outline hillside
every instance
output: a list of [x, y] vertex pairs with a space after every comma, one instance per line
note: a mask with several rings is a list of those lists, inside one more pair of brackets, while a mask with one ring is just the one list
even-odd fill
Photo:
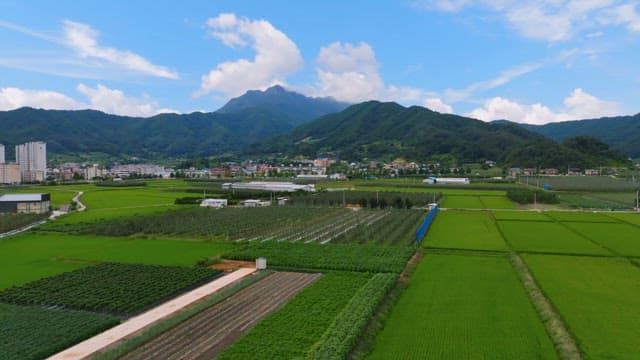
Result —
[[580, 147], [563, 145], [513, 124], [503, 123], [493, 124], [451, 114], [442, 114], [417, 106], [406, 108], [395, 103], [385, 103], [371, 101], [349, 107], [340, 113], [327, 115], [295, 129], [272, 140], [251, 147], [250, 152], [254, 154], [268, 153], [292, 156], [301, 155], [312, 157], [324, 155], [353, 160], [366, 159], [388, 160], [398, 157], [416, 160], [421, 160], [441, 155], [451, 155], [461, 162], [492, 160], [515, 166], [564, 166], [568, 163], [585, 167], [599, 164], [624, 163], [624, 156], [609, 153], [585, 154]]
[[7, 145], [7, 158], [11, 159], [14, 145], [28, 141], [39, 140], [47, 142], [49, 153], [72, 156], [89, 153], [98, 153], [113, 157], [136, 157], [146, 159], [157, 159], [171, 157], [192, 157], [218, 155], [240, 150], [249, 144], [283, 133], [314, 117], [344, 108], [347, 105], [328, 99], [309, 98], [277, 86], [264, 91], [252, 91], [231, 101], [218, 111], [211, 113], [196, 112], [189, 114], [162, 114], [147, 118], [116, 116], [93, 110], [71, 111], [47, 110], [28, 108], [0, 112], [0, 143]]
[[524, 128], [541, 134], [557, 141], [563, 141], [568, 138], [583, 135], [591, 136], [597, 138], [610, 146], [614, 149], [622, 152], [634, 158], [640, 158], [640, 113], [633, 116], [625, 116], [562, 122], [543, 125], [539, 125], [519, 124]]

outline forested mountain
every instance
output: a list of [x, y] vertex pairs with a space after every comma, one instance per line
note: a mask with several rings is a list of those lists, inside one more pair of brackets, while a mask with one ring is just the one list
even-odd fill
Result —
[[552, 123], [544, 125], [539, 125], [519, 124], [524, 128], [541, 134], [558, 141], [563, 141], [568, 138], [583, 135], [592, 136], [606, 143], [614, 149], [635, 158], [640, 158], [640, 113], [633, 116], [628, 116], [612, 117], [588, 120], [583, 120]]
[[619, 164], [627, 162], [622, 154], [611, 152], [584, 153], [585, 148], [572, 143], [561, 144], [511, 123], [487, 123], [477, 120], [450, 114], [441, 114], [422, 107], [414, 106], [407, 108], [397, 104], [370, 101], [352, 106], [339, 113], [327, 115], [268, 141], [251, 147], [248, 152], [252, 154], [270, 154], [291, 156], [302, 155], [311, 157], [318, 156], [328, 156], [351, 160], [368, 159], [392, 159], [398, 157], [419, 160], [440, 155], [451, 155], [461, 162], [473, 162], [483, 160], [493, 160], [516, 166], [530, 166], [559, 167], [568, 164], [584, 167], [614, 163]]
[[331, 98], [320, 98], [308, 97], [298, 93], [286, 90], [282, 86], [276, 85], [264, 91], [256, 90], [247, 91], [244, 95], [230, 100], [227, 104], [216, 112], [224, 114], [230, 113], [265, 112], [280, 115], [281, 119], [294, 126], [299, 125], [327, 114], [342, 111], [351, 104], [339, 102]]
[[348, 105], [324, 98], [309, 98], [277, 86], [264, 91], [251, 91], [240, 97], [233, 99], [218, 111], [212, 113], [162, 114], [148, 118], [128, 117], [106, 114], [95, 110], [72, 111], [46, 110], [27, 108], [0, 112], [0, 143], [7, 145], [9, 160], [14, 145], [28, 141], [39, 140], [47, 142], [49, 153], [70, 155], [93, 152], [107, 154], [114, 157], [131, 156], [149, 159], [172, 157], [192, 157], [218, 155], [239, 150], [247, 145], [290, 130], [296, 125], [318, 116], [342, 109]]

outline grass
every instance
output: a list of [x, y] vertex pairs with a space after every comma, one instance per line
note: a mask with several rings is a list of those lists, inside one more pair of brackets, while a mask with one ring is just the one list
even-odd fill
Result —
[[83, 267], [96, 262], [113, 262], [136, 263], [154, 265], [193, 266], [201, 258], [219, 256], [224, 252], [234, 248], [234, 244], [224, 242], [184, 241], [173, 239], [143, 238], [122, 238], [95, 236], [76, 236], [61, 234], [26, 233], [18, 236], [0, 241], [0, 261], [4, 274], [0, 279], [0, 290], [12, 286], [18, 285]]
[[494, 223], [484, 211], [441, 211], [437, 216], [423, 242], [424, 247], [468, 249], [507, 251], [507, 247]]
[[445, 195], [444, 199], [440, 205], [444, 208], [474, 209], [484, 209], [484, 205], [478, 196], [469, 196], [463, 195], [464, 196], [453, 195]]
[[632, 359], [638, 357], [638, 339], [640, 335], [640, 308], [637, 303], [640, 298], [640, 269], [624, 259], [563, 256], [524, 255], [524, 259], [533, 273], [544, 292], [561, 314], [588, 359]]
[[640, 212], [636, 212], [638, 213], [612, 213], [607, 215], [610, 216], [622, 221], [634, 224], [640, 226]]
[[548, 337], [540, 320], [506, 258], [498, 257], [440, 255], [428, 254], [424, 257], [411, 277], [408, 287], [396, 304], [377, 340], [369, 359], [536, 359], [556, 359], [556, 354], [553, 345]]
[[522, 251], [573, 254], [606, 255], [611, 255], [611, 253], [558, 223], [523, 221], [499, 221], [498, 225], [507, 240], [515, 250]]
[[0, 358], [7, 360], [25, 360], [45, 358], [74, 344], [119, 323], [118, 318], [110, 316], [80, 311], [74, 311], [27, 306], [8, 305], [0, 303]]
[[628, 256], [636, 256], [640, 257], [640, 228], [626, 224], [586, 223], [564, 223], [568, 226], [588, 238], [612, 250], [621, 255]]
[[481, 196], [479, 198], [485, 209], [516, 209], [518, 208], [517, 204], [516, 204], [509, 199], [503, 196]]

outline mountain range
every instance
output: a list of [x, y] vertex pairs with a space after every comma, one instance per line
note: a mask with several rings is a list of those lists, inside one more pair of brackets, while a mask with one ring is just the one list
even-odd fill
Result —
[[[24, 108], [0, 113], [0, 143], [7, 145], [7, 158], [11, 159], [12, 145], [34, 140], [47, 141], [49, 153], [78, 159], [89, 154], [100, 154], [116, 160], [134, 157], [144, 160], [175, 159], [228, 155], [255, 156], [329, 156], [352, 160], [370, 159], [385, 160], [401, 157], [414, 160], [448, 157], [464, 162], [491, 160], [518, 166], [565, 166], [567, 161], [576, 166], [586, 166], [625, 163], [625, 156], [592, 138], [568, 139], [584, 128], [578, 124], [559, 131], [551, 127], [565, 124], [534, 127], [504, 121], [490, 123], [451, 114], [442, 114], [419, 106], [405, 107], [397, 104], [373, 101], [351, 105], [328, 98], [312, 98], [275, 86], [263, 91], [251, 91], [231, 100], [216, 112], [183, 114], [162, 114], [147, 118], [116, 116], [92, 110], [70, 111]], [[622, 144], [620, 137], [633, 138], [631, 133], [640, 133], [637, 116], [621, 119], [607, 119], [607, 125], [626, 121], [617, 128], [618, 136], [604, 139]], [[632, 154], [639, 145], [630, 140], [625, 143], [626, 154]], [[600, 136], [605, 131], [595, 128], [588, 134]], [[584, 123], [599, 122], [606, 120], [591, 120]]]

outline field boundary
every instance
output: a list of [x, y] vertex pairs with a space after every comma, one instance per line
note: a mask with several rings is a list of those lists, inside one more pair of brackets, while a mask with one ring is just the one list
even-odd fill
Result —
[[509, 255], [510, 262], [514, 270], [518, 276], [531, 302], [542, 321], [547, 332], [553, 343], [560, 358], [566, 360], [580, 360], [584, 358], [573, 336], [566, 326], [562, 318], [545, 295], [538, 285], [526, 264], [518, 254], [514, 252]]
[[210, 295], [224, 287], [257, 271], [252, 268], [243, 268], [225, 276], [216, 279], [209, 283], [165, 303], [104, 332], [86, 340], [52, 356], [48, 360], [78, 360], [83, 359], [113, 344], [118, 341], [147, 327], [159, 320], [166, 318], [187, 306]]

